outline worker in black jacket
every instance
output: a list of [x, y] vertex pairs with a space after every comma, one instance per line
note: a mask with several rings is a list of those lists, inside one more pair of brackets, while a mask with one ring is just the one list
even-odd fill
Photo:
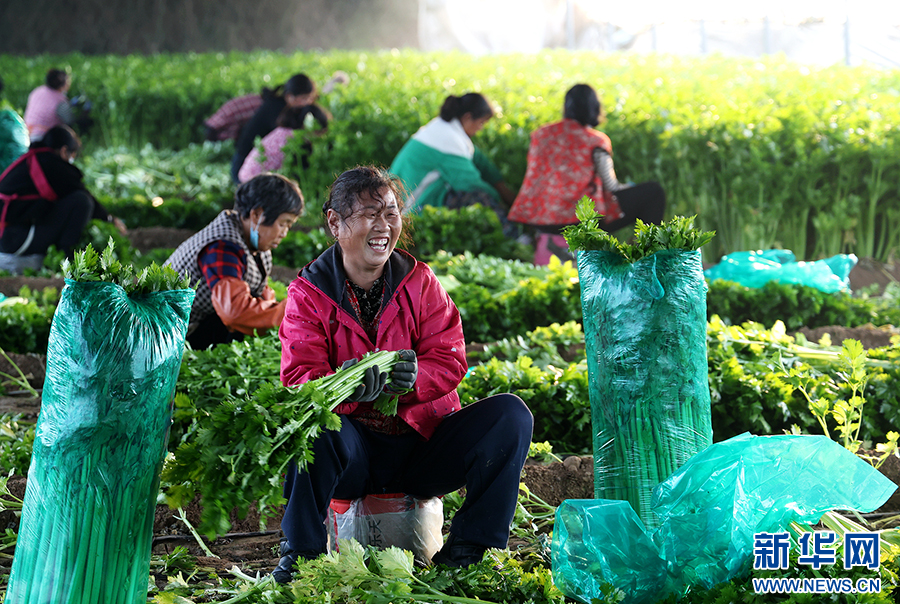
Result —
[[54, 245], [71, 258], [88, 220], [97, 219], [113, 223], [123, 234], [127, 233], [124, 223], [110, 214], [85, 188], [82, 172], [72, 164], [81, 147], [79, 139], [68, 126], [57, 126], [50, 129], [41, 140], [33, 143], [28, 151], [7, 168], [0, 177], [0, 268], [17, 272], [26, 267], [38, 268], [50, 245]]

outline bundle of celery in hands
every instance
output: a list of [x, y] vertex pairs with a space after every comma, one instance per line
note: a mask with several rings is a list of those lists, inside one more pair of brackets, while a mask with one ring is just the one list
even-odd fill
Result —
[[[294, 461], [302, 471], [312, 460], [312, 444], [322, 429], [340, 429], [340, 417], [332, 411], [341, 403], [347, 401], [372, 401], [375, 409], [387, 415], [396, 415], [399, 397], [411, 390], [416, 378], [417, 364], [414, 350], [369, 352], [360, 360], [348, 360], [333, 374], [295, 386], [264, 384], [249, 396], [228, 398], [209, 408], [195, 409], [193, 422], [166, 463], [162, 475], [167, 503], [174, 508], [183, 507], [199, 493], [202, 512], [199, 530], [211, 538], [228, 532], [231, 526], [230, 515], [234, 508], [240, 518], [245, 517], [251, 504], [258, 504], [261, 526], [285, 500], [282, 495], [283, 475]], [[178, 394], [174, 403], [181, 408], [194, 404], [186, 396]]]

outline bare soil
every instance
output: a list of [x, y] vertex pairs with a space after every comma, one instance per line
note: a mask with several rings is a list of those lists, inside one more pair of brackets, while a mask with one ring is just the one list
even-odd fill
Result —
[[180, 229], [164, 227], [145, 227], [129, 229], [128, 237], [133, 247], [142, 253], [158, 248], [171, 249], [176, 248], [196, 232], [189, 229]]
[[868, 325], [852, 328], [837, 326], [829, 326], [812, 329], [804, 327], [797, 331], [803, 334], [809, 342], [818, 343], [826, 333], [830, 336], [832, 345], [840, 346], [845, 339], [854, 339], [860, 341], [865, 349], [877, 348], [889, 345], [891, 336], [900, 334], [900, 329], [892, 326], [877, 327], [873, 325]]

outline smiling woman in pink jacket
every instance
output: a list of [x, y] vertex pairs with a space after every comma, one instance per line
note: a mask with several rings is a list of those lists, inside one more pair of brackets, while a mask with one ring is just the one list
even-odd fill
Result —
[[[363, 384], [335, 410], [343, 419], [340, 431], [323, 431], [314, 444], [314, 461], [302, 475], [292, 468], [287, 474], [281, 560], [273, 575], [278, 582], [289, 582], [297, 558], [314, 558], [326, 551], [325, 517], [331, 498], [356, 499], [368, 494], [401, 492], [418, 497], [440, 496], [466, 486], [466, 501], [454, 518], [446, 544], [433, 558], [435, 562], [460, 567], [479, 561], [487, 548], [505, 548], [518, 494], [519, 479], [531, 439], [533, 417], [521, 399], [511, 394], [497, 395], [462, 408], [456, 390], [467, 369], [463, 331], [458, 310], [429, 267], [395, 247], [402, 236], [400, 188], [385, 170], [360, 166], [337, 177], [323, 210], [336, 243], [303, 269], [289, 287], [287, 307], [281, 327], [282, 355], [281, 378], [285, 385], [299, 384], [334, 372], [337, 368], [357, 362], [365, 353], [378, 350], [399, 350], [401, 359], [390, 376], [373, 367], [368, 370]], [[374, 409], [373, 402], [384, 389], [401, 394], [397, 416], [385, 416]]]

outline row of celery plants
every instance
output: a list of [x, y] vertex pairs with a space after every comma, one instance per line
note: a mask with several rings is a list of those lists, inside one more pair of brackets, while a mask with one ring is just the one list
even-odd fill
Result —
[[[554, 263], [547, 267], [536, 267], [529, 263], [469, 253], [455, 255], [438, 251], [428, 262], [459, 308], [468, 342], [486, 343], [514, 337], [540, 326], [581, 319], [581, 302], [577, 271], [570, 263]], [[845, 292], [826, 294], [808, 286], [771, 283], [756, 289], [718, 280], [711, 282], [707, 300], [707, 317], [720, 316], [726, 323], [738, 325], [749, 320], [770, 326], [781, 320], [791, 332], [803, 327], [882, 325], [900, 325], [900, 308], [892, 296], [873, 297], [855, 296]], [[44, 352], [56, 295], [28, 293], [26, 303], [0, 306], [0, 346], [11, 353]], [[298, 268], [315, 258], [330, 241], [321, 231], [291, 233], [275, 260], [285, 257], [293, 268]], [[170, 250], [141, 255], [126, 246], [116, 245], [117, 253], [140, 267], [152, 260], [163, 261]], [[111, 236], [111, 225], [97, 225], [88, 231], [99, 250], [105, 249], [102, 238]], [[54, 271], [47, 269], [43, 274], [52, 275]]]
[[[779, 434], [795, 425], [810, 433], [821, 433], [821, 425], [801, 392], [789, 382], [788, 371], [804, 372], [812, 380], [804, 387], [810, 392], [822, 391], [832, 398], [851, 399], [849, 384], [840, 377], [837, 348], [799, 341], [786, 334], [782, 324], [769, 329], [755, 322], [732, 327], [715, 318], [708, 324], [707, 339], [714, 437], [717, 442], [747, 431], [757, 434]], [[589, 408], [582, 329], [576, 321], [542, 327], [469, 352], [473, 369], [458, 388], [463, 402], [471, 402], [498, 392], [516, 391], [527, 401], [540, 421], [536, 423], [535, 442], [549, 441], [557, 452], [582, 453], [591, 450]], [[198, 408], [222, 398], [247, 396], [265, 383], [277, 381], [281, 346], [275, 334], [204, 350], [186, 352], [178, 385], [179, 396], [171, 438], [177, 442], [189, 427]], [[869, 403], [862, 411], [861, 434], [864, 440], [880, 441], [900, 425], [900, 348], [895, 345], [868, 351], [866, 370], [869, 376], [861, 393]]]
[[179, 148], [200, 140], [203, 120], [225, 99], [283, 82], [291, 73], [303, 70], [322, 83], [338, 68], [350, 74], [351, 82], [321, 99], [335, 117], [327, 135], [317, 140], [308, 171], [289, 161], [285, 170], [299, 179], [308, 197], [319, 201], [336, 173], [361, 162], [387, 165], [412, 132], [436, 114], [445, 95], [477, 89], [498, 105], [497, 117], [475, 138], [515, 186], [522, 181], [530, 132], [559, 117], [566, 88], [581, 80], [595, 85], [610, 117], [603, 127], [613, 140], [620, 178], [635, 181], [658, 180], [666, 187], [672, 214], [698, 215], [698, 227], [719, 233], [705, 254], [708, 261], [725, 252], [783, 246], [805, 259], [845, 252], [883, 259], [900, 247], [897, 180], [900, 176], [900, 135], [896, 126], [900, 117], [900, 70], [803, 66], [775, 57], [754, 60], [717, 57], [689, 58], [660, 55], [603, 55], [558, 51], [532, 55], [474, 57], [453, 53], [331, 51], [323, 53], [232, 53], [117, 57], [72, 55], [31, 57], [0, 56], [8, 97], [20, 109], [49, 66], [67, 67], [73, 71], [73, 90], [93, 98], [98, 126], [91, 143], [101, 147], [125, 143]]

